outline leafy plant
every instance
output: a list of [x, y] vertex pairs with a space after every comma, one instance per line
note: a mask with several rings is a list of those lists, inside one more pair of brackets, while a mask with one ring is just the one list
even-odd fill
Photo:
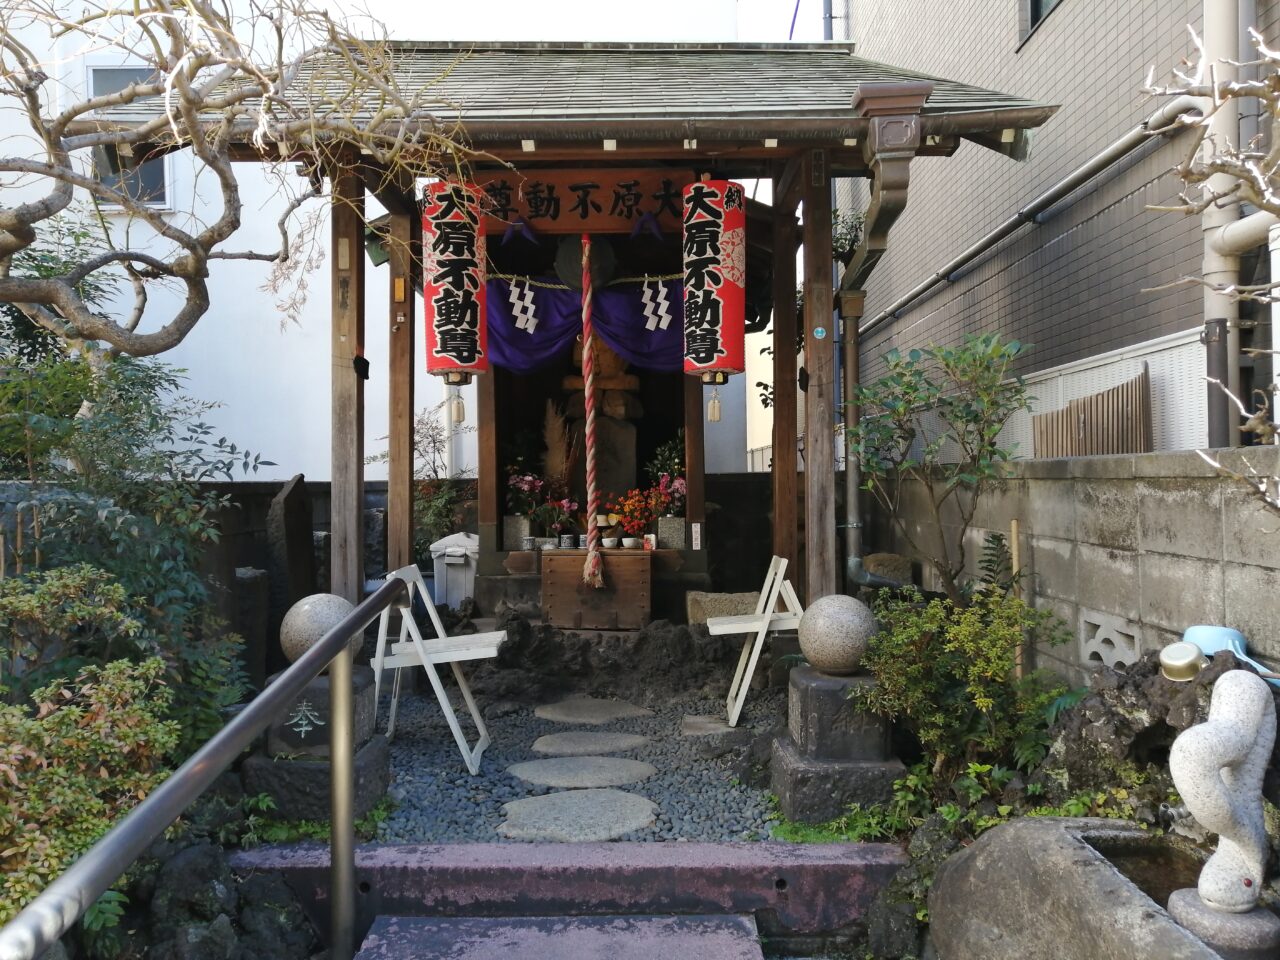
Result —
[[685, 440], [683, 428], [679, 428], [673, 438], [660, 445], [644, 469], [652, 484], [659, 484], [664, 473], [670, 478], [683, 477], [684, 473]]
[[164, 663], [155, 657], [139, 664], [123, 661], [86, 668], [71, 682], [56, 681], [35, 692], [36, 714], [19, 705], [0, 705], [0, 782], [6, 782], [4, 802], [0, 804], [0, 924], [8, 921], [54, 877], [60, 874], [168, 774], [164, 761], [178, 743], [179, 727], [165, 718], [173, 694], [163, 681]]
[[883, 630], [872, 638], [864, 663], [878, 682], [859, 691], [859, 701], [865, 708], [891, 718], [914, 734], [931, 760], [931, 771], [945, 785], [970, 763], [988, 763], [1029, 769], [1042, 759], [1048, 746], [1046, 707], [1063, 689], [1043, 673], [1017, 678], [1015, 669], [1017, 652], [1027, 636], [1050, 642], [1064, 642], [1065, 634], [1050, 613], [1033, 609], [1018, 599], [992, 589], [977, 591], [967, 607], [939, 597], [926, 603], [918, 592], [911, 589], [876, 600], [875, 611]]
[[118, 956], [123, 946], [123, 940], [120, 934], [120, 922], [124, 918], [128, 897], [119, 890], [107, 889], [86, 910], [81, 920], [81, 926], [87, 951], [92, 957], [104, 958]]
[[[966, 533], [970, 529], [978, 500], [990, 482], [1000, 478], [1015, 449], [1000, 444], [1000, 430], [1014, 413], [1030, 408], [1024, 382], [1011, 371], [1025, 350], [1022, 344], [993, 335], [968, 335], [959, 346], [890, 351], [885, 358], [889, 372], [878, 380], [857, 390], [863, 418], [848, 433], [860, 460], [867, 489], [889, 516], [902, 538], [935, 569], [945, 593], [955, 602], [962, 601]], [[928, 511], [921, 534], [905, 515], [903, 499], [911, 482], [923, 489]], [[955, 511], [955, 536], [949, 536], [944, 516], [950, 509]]]

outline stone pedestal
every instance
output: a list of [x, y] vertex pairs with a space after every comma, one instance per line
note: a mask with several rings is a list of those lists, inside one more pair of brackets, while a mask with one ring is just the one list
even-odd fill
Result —
[[662, 516], [657, 519], [657, 544], [659, 548], [682, 550], [686, 549], [686, 523], [684, 517]]
[[523, 542], [524, 538], [532, 536], [532, 524], [529, 516], [519, 515], [505, 515], [503, 519], [503, 544], [502, 549], [506, 551], [520, 551], [524, 549]]
[[902, 763], [889, 755], [889, 726], [883, 719], [860, 710], [848, 697], [854, 689], [875, 682], [866, 676], [832, 677], [805, 665], [790, 671], [789, 690], [788, 733], [774, 741], [771, 763], [772, 785], [784, 817], [795, 822], [821, 823], [838, 817], [851, 803], [876, 804], [891, 800], [893, 782], [906, 774]]
[[[301, 755], [329, 757], [330, 713], [329, 676], [325, 674], [311, 681], [267, 729], [267, 755], [273, 758], [288, 758]], [[354, 737], [357, 748], [368, 742], [374, 733], [374, 672], [369, 666], [354, 666], [352, 670], [354, 693]], [[268, 679], [268, 686], [276, 678]]]
[[1173, 892], [1168, 903], [1168, 912], [1175, 921], [1198, 937], [1225, 960], [1271, 960], [1280, 954], [1280, 918], [1266, 908], [1257, 907], [1247, 913], [1229, 913], [1213, 910], [1202, 901], [1196, 888], [1186, 888]]
[[[276, 808], [267, 815], [277, 820], [328, 820], [330, 815], [330, 788], [331, 764], [327, 758], [311, 757], [287, 760], [278, 760], [264, 754], [254, 754], [245, 760], [241, 773], [246, 794], [253, 796], [265, 793], [273, 799]], [[389, 746], [385, 737], [378, 733], [357, 749], [354, 765], [355, 789], [355, 815], [357, 819], [367, 816], [386, 793], [389, 783]]]
[[[329, 740], [331, 725], [328, 674], [311, 681], [291, 704], [278, 715], [267, 731], [266, 749], [245, 759], [241, 772], [245, 792], [250, 795], [267, 794], [276, 802], [271, 818], [291, 821], [329, 818], [329, 785], [330, 779]], [[353, 680], [356, 801], [356, 818], [366, 816], [385, 794], [389, 785], [389, 746], [384, 736], [374, 734], [374, 672], [367, 666], [353, 666]]]

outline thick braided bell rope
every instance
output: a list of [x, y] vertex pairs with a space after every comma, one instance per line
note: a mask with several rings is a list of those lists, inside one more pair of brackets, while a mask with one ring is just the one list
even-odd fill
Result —
[[600, 495], [597, 484], [596, 451], [596, 398], [594, 382], [592, 307], [592, 288], [590, 272], [590, 235], [582, 234], [582, 294], [583, 340], [582, 361], [585, 395], [585, 461], [588, 527], [588, 546], [582, 581], [596, 588], [604, 587], [600, 549], [600, 530], [595, 520], [600, 509]]
[[1224, 673], [1214, 684], [1207, 721], [1183, 731], [1171, 746], [1169, 765], [1173, 781], [1187, 809], [1201, 825], [1219, 835], [1218, 849], [1202, 869], [1198, 884], [1200, 899], [1211, 909], [1231, 913], [1249, 912], [1259, 901], [1269, 851], [1262, 804], [1262, 783], [1276, 734], [1276, 713], [1270, 686], [1258, 676], [1240, 669]]

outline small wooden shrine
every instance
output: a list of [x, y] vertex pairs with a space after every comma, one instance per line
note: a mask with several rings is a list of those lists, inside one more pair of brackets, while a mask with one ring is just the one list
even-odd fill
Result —
[[[907, 202], [911, 167], [918, 158], [951, 156], [967, 141], [1012, 157], [1025, 155], [1028, 131], [1052, 115], [1052, 107], [859, 59], [850, 44], [429, 44], [395, 43], [398, 70], [436, 84], [442, 114], [457, 118], [478, 155], [465, 180], [434, 185], [423, 195], [359, 157], [333, 171], [333, 590], [355, 599], [361, 587], [363, 420], [364, 196], [369, 189], [386, 208], [391, 290], [389, 569], [411, 562], [412, 358], [426, 348], [433, 371], [455, 382], [472, 375], [478, 384], [480, 554], [477, 591], [482, 607], [502, 596], [527, 598], [532, 587], [567, 625], [627, 627], [706, 578], [703, 412], [722, 378], [742, 370], [742, 330], [772, 328], [774, 340], [773, 502], [759, 511], [771, 515], [772, 552], [789, 559], [809, 599], [841, 588], [835, 489], [835, 435], [857, 380], [861, 289], [885, 248], [890, 227]], [[544, 453], [549, 401], [573, 452], [563, 491], [586, 517], [587, 549], [536, 552], [504, 535], [509, 473]], [[681, 429], [684, 437], [684, 545], [644, 552], [606, 549], [598, 521], [604, 501], [644, 482], [643, 465]], [[832, 282], [832, 183], [842, 177], [867, 178], [870, 196], [860, 241], [844, 258], [841, 283]], [[804, 331], [804, 472], [797, 468], [797, 342]], [[752, 202], [739, 183], [771, 179], [773, 205]], [[802, 317], [797, 316], [796, 249], [803, 244]], [[857, 515], [846, 521], [846, 549], [857, 551]], [[456, 241], [460, 223], [472, 229], [470, 240]]]

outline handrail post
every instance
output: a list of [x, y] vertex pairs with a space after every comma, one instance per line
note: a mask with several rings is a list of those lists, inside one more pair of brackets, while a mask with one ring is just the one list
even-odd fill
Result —
[[331, 662], [329, 667], [330, 693], [331, 827], [330, 858], [331, 960], [351, 960], [355, 951], [355, 870], [354, 825], [355, 789], [354, 780], [354, 718], [351, 647], [347, 646]]

